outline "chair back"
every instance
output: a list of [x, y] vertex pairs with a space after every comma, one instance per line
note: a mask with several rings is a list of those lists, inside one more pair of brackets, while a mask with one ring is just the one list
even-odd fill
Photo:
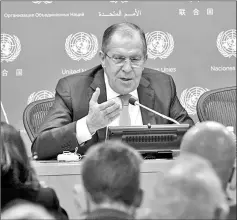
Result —
[[38, 100], [33, 102], [26, 106], [26, 107], [23, 113], [23, 123], [27, 133], [31, 141], [32, 142], [36, 137], [38, 133], [38, 131], [48, 112], [52, 106], [54, 102], [54, 98], [48, 98], [46, 99]]
[[231, 86], [233, 87], [229, 87], [212, 90], [206, 92], [201, 95], [197, 103], [197, 114], [200, 122], [205, 121], [215, 121], [221, 123], [226, 126], [233, 126], [236, 132], [236, 86]]

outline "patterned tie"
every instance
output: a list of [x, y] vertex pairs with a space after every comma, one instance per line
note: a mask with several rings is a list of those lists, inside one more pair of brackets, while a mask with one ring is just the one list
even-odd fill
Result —
[[129, 94], [121, 96], [120, 97], [122, 101], [123, 107], [121, 112], [120, 115], [119, 125], [122, 126], [129, 126], [131, 125], [131, 121], [129, 113], [129, 98], [132, 96]]

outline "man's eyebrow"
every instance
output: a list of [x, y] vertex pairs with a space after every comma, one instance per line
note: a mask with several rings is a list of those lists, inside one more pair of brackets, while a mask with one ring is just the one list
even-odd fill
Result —
[[[139, 58], [143, 56], [141, 55], [135, 55], [135, 54], [127, 57], [132, 58], [138, 58], [139, 56]], [[126, 58], [126, 56], [119, 54], [116, 53], [111, 56], [118, 56]]]

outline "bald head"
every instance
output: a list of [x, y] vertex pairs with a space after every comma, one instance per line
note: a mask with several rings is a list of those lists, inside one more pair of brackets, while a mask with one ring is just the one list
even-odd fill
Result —
[[222, 182], [224, 188], [226, 188], [229, 179], [231, 174], [232, 169], [236, 155], [236, 144], [234, 139], [232, 135], [225, 126], [216, 122], [208, 121], [206, 122], [202, 122], [189, 129], [186, 134], [185, 134], [181, 143], [180, 152], [181, 155], [185, 152], [193, 153], [203, 157], [209, 161], [219, 176]]
[[1, 219], [10, 220], [8, 219], [17, 220], [30, 220], [49, 219], [55, 219], [55, 217], [50, 214], [43, 206], [33, 203], [23, 200], [18, 199], [20, 200], [15, 200], [9, 203], [4, 209], [1, 214]]
[[228, 211], [228, 206], [225, 199], [225, 195], [222, 189], [220, 180], [211, 166], [205, 159], [191, 154], [184, 154], [175, 160], [169, 168], [165, 172], [163, 180], [159, 179], [155, 187], [154, 198], [151, 205], [152, 207], [151, 218], [158, 219], [215, 219], [216, 209], [225, 210], [224, 215], [226, 215]]

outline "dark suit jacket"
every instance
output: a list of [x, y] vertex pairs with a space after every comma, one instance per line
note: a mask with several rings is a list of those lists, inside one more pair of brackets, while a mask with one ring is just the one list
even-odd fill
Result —
[[[78, 153], [83, 154], [85, 153], [89, 146], [99, 141], [103, 141], [105, 138], [105, 128], [98, 130], [91, 140], [87, 141], [83, 146], [79, 146], [76, 137], [76, 121], [80, 119], [88, 114], [89, 104], [92, 95], [98, 86], [100, 89], [100, 95], [98, 100], [98, 104], [107, 101], [106, 89], [105, 85], [103, 68], [99, 65], [92, 69], [79, 74], [68, 76], [59, 80], [56, 89], [55, 102], [51, 110], [48, 114], [45, 121], [41, 126], [38, 137], [34, 141], [32, 145], [32, 153], [37, 153], [39, 159], [50, 159], [65, 151], [74, 151], [75, 147], [79, 147], [79, 148]], [[185, 123], [193, 125], [193, 121], [189, 116], [186, 111], [181, 105], [176, 94], [176, 89], [175, 84], [171, 76], [155, 70], [145, 68], [142, 75], [139, 85], [137, 89], [140, 103], [165, 115], [177, 120], [181, 123]], [[141, 109], [143, 124], [167, 124], [171, 122], [144, 109]]]
[[85, 220], [124, 220], [133, 219], [135, 218], [131, 216], [124, 212], [113, 209], [98, 209], [88, 214], [85, 218]]
[[46, 187], [48, 188], [40, 188], [39, 190], [35, 190], [24, 188], [7, 187], [6, 185], [5, 185], [1, 187], [1, 209], [3, 209], [11, 202], [17, 199], [19, 199], [28, 201], [41, 205], [45, 208], [53, 215], [58, 219], [68, 219], [68, 216], [66, 211], [62, 208], [60, 206], [58, 198], [55, 192], [52, 188]]

